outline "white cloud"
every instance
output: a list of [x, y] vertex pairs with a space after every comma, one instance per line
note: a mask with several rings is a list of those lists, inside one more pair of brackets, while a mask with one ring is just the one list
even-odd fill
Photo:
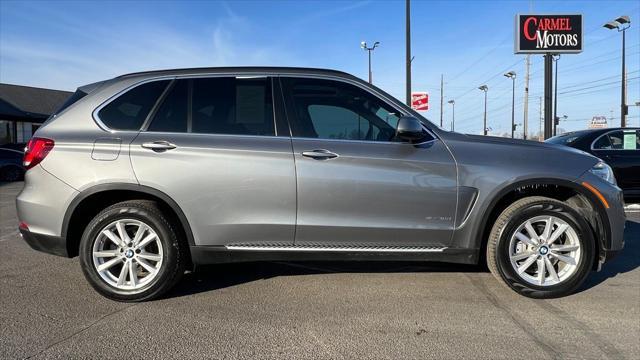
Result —
[[280, 64], [290, 62], [291, 55], [274, 44], [256, 44], [251, 41], [251, 33], [256, 31], [246, 19], [236, 14], [227, 6], [227, 16], [218, 20], [212, 27], [185, 30], [155, 21], [121, 22], [113, 24], [98, 24], [70, 17], [62, 12], [46, 12], [52, 21], [47, 25], [64, 34], [68, 34], [68, 39], [62, 38], [51, 44], [51, 37], [26, 36], [9, 31], [0, 31], [0, 81], [12, 83], [71, 90], [80, 85], [105, 79], [129, 72], [168, 68]]

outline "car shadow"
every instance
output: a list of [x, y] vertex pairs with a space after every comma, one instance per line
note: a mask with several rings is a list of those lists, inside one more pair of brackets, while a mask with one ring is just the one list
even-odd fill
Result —
[[195, 272], [187, 273], [179, 284], [167, 294], [165, 298], [181, 297], [225, 288], [255, 281], [264, 280], [281, 276], [293, 276], [338, 273], [411, 273], [422, 272], [426, 273], [447, 272], [482, 272], [487, 270], [483, 267], [474, 265], [439, 263], [435, 262], [361, 261], [350, 262], [346, 261], [325, 261], [323, 262], [256, 262], [209, 265], [200, 267]]
[[[485, 265], [467, 265], [432, 262], [362, 261], [328, 261], [323, 262], [259, 262], [237, 263], [210, 265], [200, 267], [194, 272], [187, 273], [179, 284], [163, 297], [171, 298], [187, 296], [281, 276], [293, 276], [338, 273], [429, 273], [447, 272], [468, 273], [488, 272]], [[596, 286], [608, 279], [633, 270], [640, 266], [640, 221], [627, 221], [625, 231], [625, 248], [612, 260], [603, 266], [601, 272], [592, 272], [578, 292], [584, 291]]]
[[601, 271], [591, 273], [578, 292], [584, 291], [596, 286], [608, 279], [616, 276], [620, 274], [626, 273], [640, 267], [640, 220], [627, 220], [625, 228], [625, 236], [624, 234], [625, 244], [624, 249], [618, 253], [616, 257], [604, 264]]

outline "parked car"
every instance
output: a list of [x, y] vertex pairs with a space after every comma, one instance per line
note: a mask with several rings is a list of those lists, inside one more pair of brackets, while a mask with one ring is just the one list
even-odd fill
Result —
[[22, 180], [24, 175], [25, 169], [22, 164], [22, 160], [24, 155], [23, 151], [16, 150], [12, 148], [6, 147], [2, 146], [4, 147], [0, 147], [0, 181], [9, 181], [9, 182]]
[[78, 256], [86, 279], [100, 294], [120, 301], [139, 301], [156, 298], [171, 288], [187, 269], [202, 264], [264, 260], [393, 260], [440, 261], [469, 264], [486, 262], [497, 279], [521, 294], [539, 299], [569, 294], [579, 287], [592, 269], [597, 269], [623, 247], [624, 214], [621, 194], [609, 166], [595, 157], [567, 147], [508, 139], [458, 134], [442, 130], [379, 88], [343, 72], [319, 69], [258, 67], [186, 69], [135, 73], [79, 88], [72, 102], [39, 128], [25, 153], [26, 185], [16, 200], [21, 234], [34, 249], [69, 257]]
[[618, 186], [623, 190], [625, 202], [636, 203], [640, 202], [640, 128], [609, 128], [607, 129], [594, 129], [571, 132], [556, 136], [545, 141], [549, 143], [565, 145], [587, 152], [596, 156], [612, 167]]

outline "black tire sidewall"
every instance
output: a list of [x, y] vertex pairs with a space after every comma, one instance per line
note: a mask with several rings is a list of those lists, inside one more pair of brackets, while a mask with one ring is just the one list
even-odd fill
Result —
[[[509, 219], [501, 231], [496, 248], [496, 264], [501, 276], [510, 287], [523, 294], [531, 297], [542, 298], [559, 297], [572, 292], [580, 286], [589, 274], [594, 260], [595, 248], [593, 236], [590, 227], [583, 217], [570, 207], [555, 201], [539, 201], [528, 205], [516, 211]], [[509, 242], [516, 229], [529, 218], [546, 215], [555, 216], [567, 222], [575, 231], [578, 237], [582, 251], [582, 255], [575, 271], [571, 277], [559, 284], [548, 286], [540, 286], [528, 283], [520, 277], [511, 265], [509, 251]]]
[[[79, 254], [83, 272], [90, 284], [100, 293], [109, 298], [122, 301], [136, 301], [154, 297], [171, 278], [176, 268], [179, 245], [176, 236], [169, 223], [152, 209], [140, 204], [124, 204], [120, 206], [115, 205], [98, 214], [86, 228], [81, 240]], [[92, 255], [94, 242], [99, 234], [106, 226], [115, 221], [122, 219], [133, 219], [141, 221], [152, 227], [158, 236], [163, 247], [163, 262], [158, 274], [151, 282], [140, 289], [134, 290], [120, 290], [106, 283], [100, 276], [95, 268]]]

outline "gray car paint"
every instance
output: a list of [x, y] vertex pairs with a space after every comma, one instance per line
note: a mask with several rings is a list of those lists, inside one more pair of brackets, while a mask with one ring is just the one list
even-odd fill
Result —
[[[381, 90], [350, 75], [330, 70], [278, 68], [220, 68], [175, 70], [134, 74], [109, 80], [92, 87], [91, 93], [41, 127], [35, 135], [55, 139], [56, 146], [41, 164], [27, 172], [25, 188], [17, 200], [19, 218], [27, 220], [32, 231], [59, 236], [65, 233], [63, 217], [72, 199], [98, 185], [120, 183], [147, 185], [168, 194], [186, 214], [196, 245], [226, 244], [242, 241], [289, 244], [293, 241], [330, 244], [338, 242], [408, 245], [433, 245], [461, 249], [481, 248], [483, 219], [498, 195], [524, 181], [544, 182], [550, 179], [578, 184], [581, 176], [588, 176], [613, 206], [605, 212], [612, 231], [609, 240], [612, 249], [622, 248], [621, 224], [624, 218], [617, 187], [596, 179], [586, 172], [598, 161], [594, 157], [555, 146], [522, 141], [463, 135], [442, 130]], [[386, 100], [405, 112], [421, 119], [436, 138], [427, 148], [417, 148], [407, 144], [354, 144], [346, 142], [331, 144], [315, 139], [268, 138], [181, 134], [158, 134], [108, 130], [94, 119], [94, 111], [102, 104], [134, 85], [144, 81], [189, 76], [217, 76], [222, 75], [310, 76], [351, 82]], [[301, 157], [299, 152], [319, 147], [336, 152], [341, 157], [323, 162]], [[172, 141], [178, 148], [160, 154], [140, 147], [142, 141]], [[99, 143], [98, 159], [91, 158]]]

